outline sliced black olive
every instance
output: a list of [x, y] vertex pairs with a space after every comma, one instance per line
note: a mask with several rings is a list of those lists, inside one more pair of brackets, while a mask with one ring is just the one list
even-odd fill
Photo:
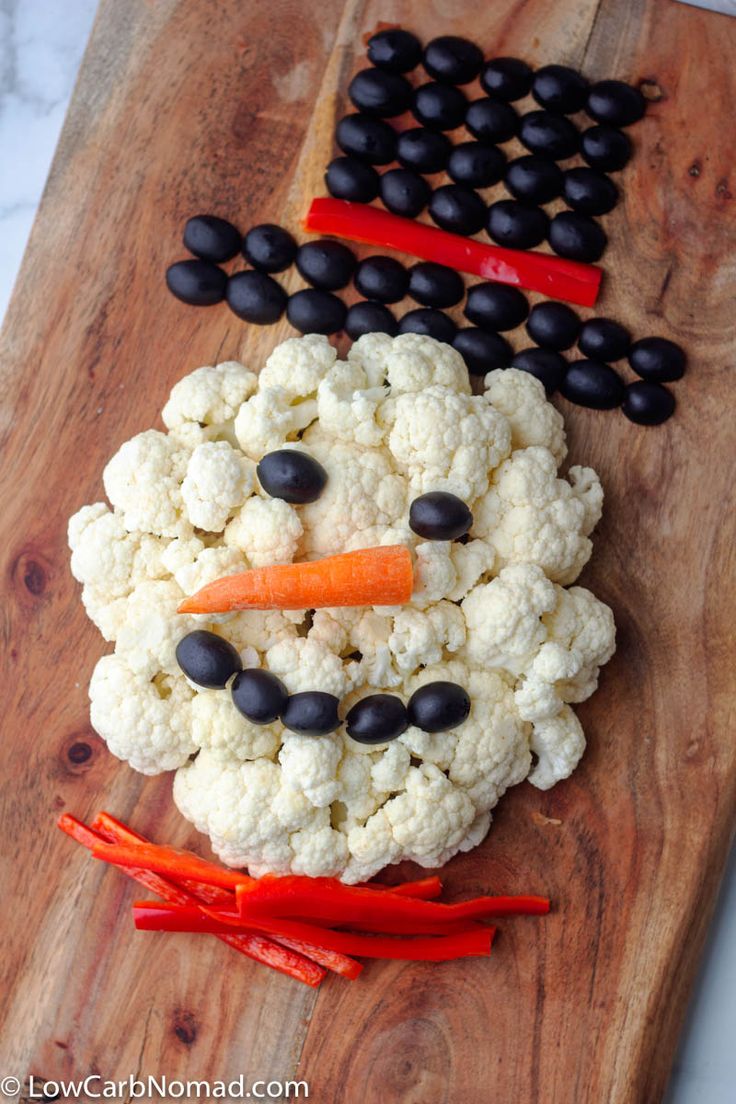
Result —
[[505, 176], [505, 183], [508, 190], [516, 199], [538, 204], [545, 203], [559, 196], [562, 191], [564, 176], [562, 171], [555, 162], [543, 157], [532, 155], [524, 155], [509, 163]]
[[394, 161], [396, 150], [396, 132], [389, 124], [379, 119], [362, 114], [351, 114], [341, 119], [336, 130], [336, 142], [343, 152], [366, 163], [382, 165]]
[[580, 138], [578, 130], [568, 118], [541, 110], [528, 113], [521, 118], [519, 136], [523, 145], [533, 153], [556, 160], [563, 160], [573, 156], [579, 150]]
[[176, 298], [190, 305], [207, 306], [221, 302], [225, 297], [228, 278], [225, 272], [217, 266], [214, 262], [200, 259], [191, 259], [175, 263], [168, 268], [166, 274], [167, 287]]
[[585, 104], [589, 87], [588, 81], [577, 71], [566, 66], [551, 64], [538, 69], [534, 76], [531, 89], [533, 98], [545, 109], [559, 114], [572, 114], [582, 109]]
[[536, 347], [532, 347], [516, 353], [511, 363], [511, 367], [524, 371], [534, 376], [542, 382], [548, 395], [553, 394], [560, 386], [567, 370], [567, 361], [557, 352], [550, 349]]
[[645, 381], [637, 381], [628, 385], [625, 389], [625, 396], [622, 406], [623, 413], [633, 422], [644, 425], [658, 425], [667, 420], [673, 413], [675, 409], [675, 398], [669, 390], [658, 383]]
[[587, 98], [586, 109], [587, 113], [598, 122], [618, 127], [630, 125], [642, 118], [646, 110], [646, 101], [640, 90], [619, 80], [602, 80], [593, 85]]
[[294, 504], [304, 504], [314, 502], [320, 497], [328, 479], [327, 472], [310, 454], [297, 449], [284, 448], [267, 453], [258, 463], [256, 471], [260, 484], [269, 496]]
[[397, 116], [408, 109], [412, 96], [412, 85], [402, 76], [375, 68], [368, 68], [359, 72], [351, 81], [348, 88], [348, 96], [356, 108], [360, 111], [380, 118]]
[[270, 724], [278, 719], [287, 703], [288, 694], [284, 685], [276, 676], [267, 670], [252, 668], [240, 672], [233, 681], [231, 688], [232, 701], [240, 713], [254, 724]]
[[330, 238], [309, 242], [299, 247], [296, 257], [296, 266], [303, 278], [314, 287], [329, 291], [338, 290], [348, 285], [357, 265], [356, 255], [345, 245]]
[[197, 257], [216, 262], [223, 262], [232, 258], [240, 251], [242, 238], [239, 231], [233, 224], [224, 219], [211, 215], [199, 215], [191, 218], [186, 222], [183, 238], [183, 242], [186, 248]]
[[469, 321], [483, 329], [495, 332], [512, 330], [526, 319], [529, 309], [527, 300], [523, 293], [514, 287], [497, 283], [488, 282], [474, 285], [468, 289], [466, 303], [464, 312]]
[[254, 227], [244, 236], [242, 249], [244, 256], [254, 268], [262, 272], [273, 273], [284, 271], [293, 264], [297, 250], [297, 243], [289, 232], [276, 224], [261, 224]]
[[348, 308], [344, 326], [345, 331], [353, 341], [368, 333], [384, 333], [394, 336], [398, 333], [398, 323], [391, 311], [383, 304], [372, 301], [361, 301], [355, 303]]
[[583, 132], [581, 139], [581, 152], [584, 160], [593, 168], [608, 172], [615, 171], [623, 169], [630, 159], [632, 152], [632, 145], [627, 135], [611, 126], [604, 124], [589, 128]]
[[553, 250], [560, 256], [588, 263], [596, 262], [604, 252], [607, 242], [607, 236], [601, 227], [589, 216], [570, 211], [563, 211], [554, 216], [550, 223], [548, 240]]
[[462, 278], [456, 270], [433, 262], [420, 262], [409, 269], [409, 284], [408, 293], [411, 298], [425, 306], [443, 308], [451, 307], [459, 302], [463, 298], [465, 290]]
[[502, 150], [495, 146], [476, 141], [458, 143], [453, 149], [447, 165], [447, 173], [454, 182], [476, 188], [487, 187], [498, 182], [503, 177], [506, 164], [506, 157]]
[[485, 224], [487, 213], [485, 204], [480, 196], [471, 189], [463, 185], [452, 184], [441, 186], [434, 191], [429, 203], [429, 213], [435, 223], [446, 230], [463, 235], [471, 235], [481, 230]]
[[579, 167], [567, 171], [564, 175], [563, 194], [566, 203], [574, 210], [589, 215], [601, 215], [607, 213], [614, 208], [618, 200], [618, 189], [609, 177], [591, 168]]
[[545, 239], [549, 225], [549, 219], [545, 211], [540, 207], [522, 203], [515, 200], [500, 200], [489, 207], [488, 212], [487, 231], [492, 240], [505, 247], [520, 249], [531, 249], [538, 245]]
[[601, 361], [606, 363], [619, 360], [627, 355], [631, 346], [631, 336], [626, 328], [613, 320], [605, 318], [593, 318], [585, 322], [582, 326], [578, 340], [578, 345], [582, 353], [589, 359]]
[[473, 516], [468, 506], [462, 499], [448, 492], [435, 491], [424, 494], [412, 500], [409, 515], [409, 526], [416, 534], [429, 540], [452, 541], [460, 537], [469, 531], [473, 523]]
[[226, 293], [228, 306], [240, 319], [260, 325], [270, 325], [278, 321], [283, 314], [287, 303], [287, 295], [283, 288], [269, 275], [263, 272], [252, 270], [248, 270], [234, 274], [229, 278]]
[[477, 45], [467, 39], [456, 36], [447, 35], [435, 38], [428, 43], [424, 51], [423, 64], [428, 74], [438, 81], [452, 85], [461, 85], [469, 83], [477, 77], [483, 64], [483, 53]]
[[329, 163], [325, 176], [325, 183], [330, 194], [335, 197], [355, 202], [369, 203], [378, 196], [380, 180], [378, 173], [370, 166], [353, 157], [343, 156], [334, 159]]
[[414, 171], [403, 168], [396, 168], [388, 171], [381, 176], [380, 185], [380, 194], [382, 201], [389, 211], [407, 218], [414, 218], [426, 207], [431, 195], [431, 188], [424, 178]]
[[397, 73], [408, 72], [419, 64], [422, 54], [422, 48], [419, 39], [408, 31], [398, 28], [392, 28], [377, 32], [368, 40], [367, 49], [367, 56], [371, 63], [378, 68]]
[[428, 128], [443, 131], [455, 129], [463, 123], [467, 109], [467, 99], [460, 89], [435, 82], [428, 82], [415, 89], [412, 110], [418, 121]]
[[486, 97], [472, 102], [468, 108], [465, 120], [466, 127], [475, 138], [490, 144], [507, 141], [516, 135], [519, 129], [519, 116], [513, 107], [505, 103]]
[[239, 653], [231, 643], [215, 633], [205, 630], [195, 630], [182, 638], [176, 646], [176, 659], [183, 673], [196, 685], [212, 689], [223, 689], [231, 677], [243, 667]]
[[314, 736], [325, 735], [336, 730], [341, 723], [338, 715], [339, 699], [333, 695], [320, 691], [307, 691], [290, 695], [281, 714], [281, 721], [286, 728], [300, 734]]
[[481, 85], [488, 94], [500, 100], [508, 102], [520, 99], [530, 91], [533, 78], [533, 72], [529, 65], [520, 59], [509, 57], [499, 57], [493, 59], [486, 64], [481, 71], [480, 80]]
[[420, 173], [429, 174], [444, 171], [453, 148], [452, 144], [444, 133], [424, 127], [414, 127], [402, 132], [398, 137], [396, 158], [402, 166]]
[[457, 328], [453, 320], [446, 314], [439, 310], [431, 308], [419, 308], [408, 312], [399, 320], [398, 334], [409, 333], [414, 333], [426, 335], [444, 343], [452, 344]]
[[288, 320], [294, 328], [303, 333], [315, 333], [328, 335], [343, 330], [347, 308], [340, 298], [329, 292], [318, 289], [310, 288], [296, 292], [289, 297], [286, 310]]
[[577, 360], [570, 365], [560, 387], [561, 395], [579, 405], [595, 409], [612, 409], [621, 405], [625, 392], [624, 384], [614, 369], [605, 364], [590, 360]]
[[458, 331], [452, 345], [464, 358], [469, 374], [476, 376], [484, 376], [490, 371], [507, 368], [511, 361], [513, 354], [510, 344], [498, 334], [476, 328], [468, 327]]
[[416, 691], [409, 700], [407, 707], [410, 724], [424, 731], [431, 733], [449, 730], [457, 727], [467, 719], [470, 711], [470, 699], [466, 691], [459, 685], [448, 681], [436, 681], [425, 685]]
[[580, 319], [574, 310], [565, 304], [553, 301], [537, 303], [531, 310], [526, 325], [529, 334], [538, 346], [558, 351], [569, 348], [576, 342], [580, 329]]
[[396, 695], [377, 693], [363, 698], [350, 708], [346, 716], [346, 732], [355, 741], [366, 744], [382, 744], [397, 738], [408, 728], [409, 724], [406, 706]]
[[408, 272], [400, 262], [389, 256], [373, 255], [360, 262], [354, 276], [354, 286], [367, 299], [375, 300], [381, 303], [394, 303], [402, 299], [407, 293], [409, 281]]
[[629, 363], [636, 373], [648, 381], [661, 383], [680, 379], [685, 372], [686, 362], [685, 354], [681, 347], [667, 339], [659, 337], [648, 337], [635, 342], [631, 347], [628, 355]]

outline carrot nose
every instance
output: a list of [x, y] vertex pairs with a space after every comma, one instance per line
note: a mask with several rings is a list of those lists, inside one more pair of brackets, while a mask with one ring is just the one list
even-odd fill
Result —
[[220, 613], [244, 609], [312, 609], [327, 607], [380, 605], [385, 606], [404, 604], [410, 599], [414, 586], [413, 564], [410, 550], [403, 544], [356, 550], [315, 561], [284, 564], [252, 569], [215, 580], [184, 600], [178, 607], [179, 613]]

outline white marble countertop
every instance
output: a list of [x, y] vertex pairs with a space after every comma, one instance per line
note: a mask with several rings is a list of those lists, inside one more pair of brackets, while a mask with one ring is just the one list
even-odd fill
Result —
[[[0, 318], [4, 314], [47, 174], [95, 12], [97, 0], [0, 0], [0, 241]], [[736, 1012], [736, 851], [732, 857], [676, 1062], [666, 1104], [732, 1104], [736, 1098], [736, 1047], [734, 1043]]]

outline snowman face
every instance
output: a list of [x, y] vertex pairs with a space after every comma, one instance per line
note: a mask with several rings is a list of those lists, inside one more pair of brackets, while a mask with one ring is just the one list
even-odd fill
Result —
[[[591, 553], [588, 535], [600, 514], [600, 485], [590, 469], [572, 469], [568, 482], [556, 474], [565, 451], [562, 420], [535, 379], [515, 370], [490, 374], [485, 395], [472, 396], [463, 360], [450, 347], [416, 334], [392, 339], [376, 333], [356, 341], [343, 363], [326, 340], [315, 335], [287, 341], [275, 350], [258, 377], [234, 363], [199, 370], [178, 383], [162, 415], [170, 432], [128, 442], [107, 466], [104, 482], [114, 510], [76, 524], [72, 568], [84, 584], [87, 609], [117, 647], [99, 663], [91, 687], [93, 722], [115, 752], [146, 773], [177, 768], [173, 794], [182, 813], [208, 834], [222, 860], [251, 870], [333, 875], [358, 882], [404, 857], [434, 867], [484, 838], [491, 810], [507, 788], [527, 777], [545, 788], [574, 769], [585, 743], [570, 704], [589, 695], [614, 645], [610, 611], [582, 588], [567, 591]], [[231, 574], [287, 563], [298, 577], [309, 564], [362, 549], [400, 547], [412, 559], [411, 587], [389, 606], [369, 588], [358, 605], [310, 600], [307, 609], [264, 608], [194, 613], [188, 598]], [[205, 690], [177, 660], [183, 639], [211, 633], [237, 656], [225, 679]], [[106, 527], [106, 559], [127, 565], [115, 596], [100, 598], [100, 530]], [[141, 731], [120, 699], [122, 683], [138, 704]], [[314, 710], [329, 699], [335, 715], [316, 723]]]

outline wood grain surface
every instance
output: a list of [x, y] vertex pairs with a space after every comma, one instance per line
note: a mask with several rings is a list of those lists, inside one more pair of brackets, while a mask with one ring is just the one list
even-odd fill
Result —
[[[661, 1097], [734, 825], [736, 750], [733, 735], [734, 296], [736, 251], [732, 111], [736, 96], [736, 21], [665, 0], [433, 0], [250, 0], [103, 0], [2, 337], [2, 652], [3, 674], [0, 1073], [51, 1078], [165, 1073], [170, 1077], [306, 1078], [320, 1104], [487, 1104], [653, 1104]], [[85, 617], [68, 566], [65, 519], [83, 503], [100, 498], [102, 465], [125, 438], [151, 425], [174, 380], [197, 365], [237, 356], [256, 368], [289, 327], [248, 328], [222, 307], [189, 309], [165, 293], [163, 269], [181, 254], [182, 222], [195, 211], [218, 212], [244, 227], [266, 219], [296, 225], [309, 195], [319, 192], [347, 81], [362, 62], [362, 36], [381, 21], [402, 23], [426, 39], [438, 33], [469, 33], [487, 52], [579, 65], [588, 76], [645, 81], [652, 106], [633, 132], [637, 156], [620, 178], [624, 200], [604, 221], [610, 238], [601, 311], [624, 320], [638, 336], [661, 332], [688, 347], [691, 369], [676, 387], [678, 414], [662, 429], [641, 429], [619, 415], [565, 407], [573, 461], [595, 465], [606, 487], [606, 510], [584, 580], [615, 609], [620, 645], [595, 698], [580, 708], [590, 747], [574, 778], [543, 795], [525, 784], [504, 798], [487, 842], [446, 868], [450, 892], [547, 890], [559, 905], [549, 919], [506, 922], [491, 961], [431, 965], [375, 964], [354, 985], [330, 978], [317, 995], [236, 957], [214, 939], [134, 935], [127, 910], [136, 890], [74, 848], [52, 825], [62, 808], [86, 817], [103, 806], [159, 839], [208, 849], [172, 807], [169, 777], [145, 780], [112, 757], [89, 727], [86, 685], [103, 642]]]

